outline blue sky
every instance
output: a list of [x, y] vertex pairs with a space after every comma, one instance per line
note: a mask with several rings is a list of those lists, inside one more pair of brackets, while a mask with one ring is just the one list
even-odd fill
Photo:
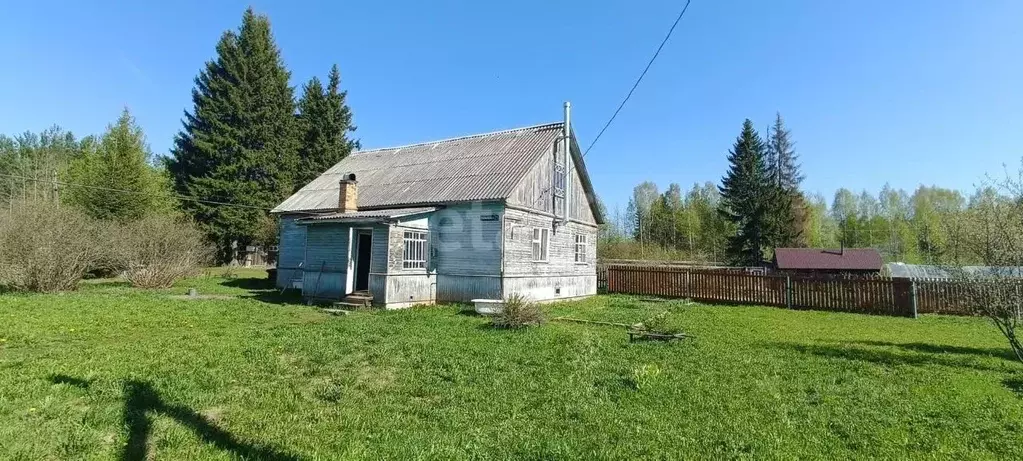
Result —
[[[719, 181], [726, 168], [725, 155], [747, 116], [765, 129], [779, 110], [793, 132], [806, 174], [805, 189], [831, 196], [838, 186], [876, 191], [886, 182], [907, 190], [926, 183], [969, 190], [985, 173], [1016, 165], [1023, 154], [1018, 138], [1023, 134], [1023, 2], [1013, 0], [943, 1], [696, 0], [633, 98], [586, 159], [595, 187], [611, 208], [625, 204], [633, 186], [644, 179], [660, 184]], [[511, 2], [401, 1], [385, 2], [251, 2], [257, 11], [268, 14], [296, 86], [338, 62], [364, 147], [377, 147], [436, 139], [559, 120], [562, 100], [572, 100], [574, 123], [581, 145], [587, 146], [630, 87], [681, 7], [681, 1], [616, 2], [531, 0]], [[135, 113], [155, 153], [166, 153], [189, 105], [192, 82], [223, 30], [237, 28], [247, 2], [36, 2], [7, 2], [0, 17], [0, 53], [6, 64], [0, 72], [0, 133], [37, 131], [56, 123], [80, 135], [100, 132], [126, 105]]]

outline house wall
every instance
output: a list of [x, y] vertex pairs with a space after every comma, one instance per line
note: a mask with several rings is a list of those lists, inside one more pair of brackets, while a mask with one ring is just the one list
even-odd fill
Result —
[[301, 226], [295, 223], [299, 216], [293, 215], [280, 216], [279, 227], [279, 250], [277, 266], [277, 274], [276, 287], [281, 288], [290, 286], [290, 282], [297, 272], [301, 278], [301, 269], [305, 256], [306, 226]]
[[318, 298], [332, 298], [339, 299], [346, 294], [346, 279], [349, 269], [348, 260], [350, 232], [350, 225], [328, 224], [315, 224], [306, 226], [305, 256], [305, 267], [303, 279], [303, 296]]
[[[428, 230], [428, 217], [419, 219], [400, 222], [389, 227], [387, 237], [389, 241], [386, 262], [387, 279], [385, 292], [381, 298], [385, 306], [389, 308], [410, 306], [416, 304], [433, 304], [436, 298], [436, 275], [430, 266], [430, 258], [429, 254], [427, 268], [406, 269], [403, 267], [404, 239], [404, 231], [409, 230]], [[428, 240], [432, 236], [428, 234]]]
[[[539, 301], [592, 295], [596, 293], [596, 226], [572, 222], [553, 227], [554, 217], [527, 211], [509, 208], [505, 212], [504, 282], [502, 292], [503, 298], [517, 293]], [[548, 249], [548, 261], [533, 261], [532, 244], [533, 227], [552, 229]], [[585, 235], [587, 239], [586, 251], [586, 262], [575, 263], [575, 235]]]
[[[553, 213], [552, 180], [554, 165], [554, 148], [552, 147], [533, 167], [514, 190], [508, 200], [508, 204], [517, 208], [525, 208], [548, 214]], [[571, 168], [568, 194], [571, 198], [569, 204], [570, 218], [585, 223], [595, 224], [596, 220], [588, 201], [578, 173], [578, 164]]]
[[504, 211], [504, 204], [497, 202], [474, 202], [449, 206], [430, 215], [431, 243], [432, 252], [429, 266], [436, 273], [436, 301], [466, 301], [477, 298], [501, 298], [501, 216]]

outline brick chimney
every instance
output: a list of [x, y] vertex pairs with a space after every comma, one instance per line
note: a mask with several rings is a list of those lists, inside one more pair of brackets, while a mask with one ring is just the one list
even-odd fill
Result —
[[339, 184], [339, 198], [338, 209], [340, 213], [357, 212], [357, 205], [358, 191], [356, 178], [355, 174], [350, 173], [344, 175]]

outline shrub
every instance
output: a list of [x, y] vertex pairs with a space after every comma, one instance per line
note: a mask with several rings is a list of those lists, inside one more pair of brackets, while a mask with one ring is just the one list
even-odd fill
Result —
[[97, 266], [105, 250], [101, 244], [99, 224], [79, 211], [44, 200], [30, 200], [11, 205], [11, 211], [0, 216], [0, 285], [9, 289], [47, 292], [74, 290], [87, 272]]
[[493, 316], [491, 320], [493, 325], [500, 328], [521, 328], [529, 326], [540, 325], [543, 321], [543, 312], [538, 304], [527, 300], [524, 296], [518, 294], [514, 294], [505, 299], [504, 308], [502, 312]]
[[124, 269], [124, 277], [132, 286], [144, 288], [166, 288], [172, 286], [175, 281], [188, 276], [197, 274], [202, 266], [210, 260], [212, 253], [211, 249], [204, 240], [203, 235], [193, 223], [182, 219], [164, 215], [147, 217], [140, 220], [122, 225], [119, 233], [118, 246], [114, 253], [118, 266]]

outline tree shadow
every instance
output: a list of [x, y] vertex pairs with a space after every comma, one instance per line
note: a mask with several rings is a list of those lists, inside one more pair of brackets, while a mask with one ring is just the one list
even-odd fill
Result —
[[150, 413], [159, 413], [170, 417], [191, 430], [202, 440], [222, 450], [230, 452], [243, 459], [275, 460], [298, 460], [297, 456], [283, 452], [269, 446], [248, 443], [220, 428], [201, 415], [186, 406], [166, 403], [148, 382], [131, 380], [124, 383], [125, 403], [122, 415], [124, 424], [128, 429], [129, 438], [120, 459], [124, 461], [146, 460], [147, 444], [151, 431]]
[[249, 290], [275, 290], [275, 285], [274, 281], [267, 278], [262, 278], [247, 277], [243, 278], [239, 278], [227, 279], [220, 283], [222, 286], [238, 288]]
[[1002, 381], [1003, 385], [1012, 391], [1020, 397], [1023, 398], [1023, 374], [1016, 374], [1006, 378]]
[[48, 380], [53, 384], [65, 384], [70, 385], [84, 389], [88, 389], [91, 385], [91, 381], [73, 377], [62, 374], [52, 374], [48, 376]]
[[1009, 348], [986, 348], [924, 343], [917, 342], [909, 343], [896, 343], [890, 342], [866, 340], [868, 341], [850, 341], [849, 343], [869, 346], [886, 347], [896, 347], [909, 351], [934, 354], [951, 354], [970, 355], [980, 357], [994, 357], [1016, 362], [1017, 360], [1015, 356]]
[[128, 428], [128, 439], [120, 458], [124, 461], [145, 460], [147, 453], [147, 443], [151, 433], [151, 424], [150, 413], [159, 413], [170, 417], [191, 430], [205, 442], [244, 459], [275, 460], [298, 460], [297, 456], [281, 451], [269, 446], [249, 443], [220, 428], [198, 413], [186, 406], [166, 403], [147, 381], [128, 380], [123, 386], [125, 397], [125, 403], [122, 414], [123, 423]]
[[935, 365], [956, 368], [965, 368], [983, 371], [1003, 372], [1004, 368], [978, 363], [970, 357], [905, 349], [898, 351], [883, 349], [881, 345], [866, 348], [862, 345], [850, 345], [846, 342], [841, 345], [807, 344], [793, 343], [774, 343], [773, 346], [778, 348], [826, 358], [848, 360], [875, 364], [889, 367], [906, 366], [920, 366]]
[[239, 296], [243, 299], [251, 299], [271, 304], [286, 305], [304, 305], [305, 303], [300, 291], [294, 290], [287, 290], [283, 293], [276, 289], [270, 289], [272, 290], [250, 291], [250, 294]]
[[[249, 443], [222, 429], [202, 415], [184, 405], [166, 403], [149, 382], [130, 380], [123, 383], [125, 401], [122, 412], [122, 421], [128, 432], [128, 438], [119, 459], [123, 461], [135, 461], [147, 459], [147, 450], [152, 428], [151, 413], [162, 414], [171, 418], [191, 430], [203, 441], [221, 450], [227, 451], [242, 459], [295, 461], [301, 458], [266, 445]], [[54, 384], [65, 384], [87, 389], [91, 386], [91, 381], [60, 374], [50, 374], [47, 379]]]

